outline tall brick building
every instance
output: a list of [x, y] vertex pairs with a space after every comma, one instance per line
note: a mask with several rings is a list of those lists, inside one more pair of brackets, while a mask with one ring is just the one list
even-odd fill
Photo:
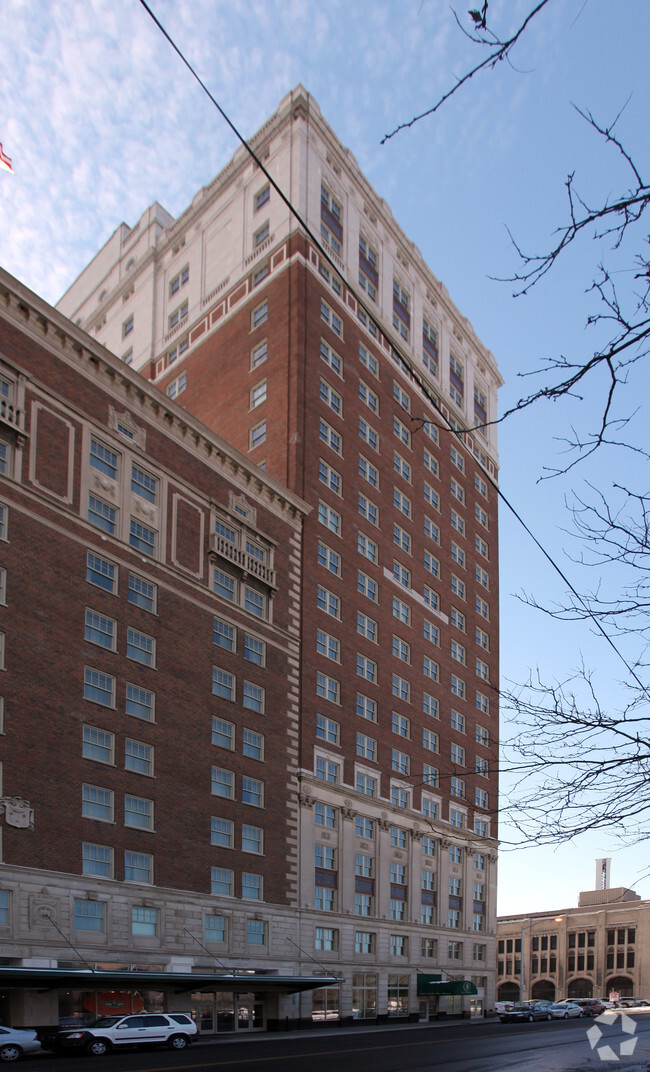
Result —
[[[238, 725], [252, 697], [223, 685], [243, 647], [227, 651], [229, 631], [253, 617], [269, 630], [298, 628], [300, 641], [266, 670], [264, 705], [265, 724], [280, 731], [288, 756], [268, 755], [279, 795], [264, 817], [284, 825], [285, 851], [265, 833], [262, 906], [282, 923], [286, 905], [295, 927], [294, 968], [336, 973], [342, 983], [301, 998], [300, 1015], [319, 1017], [479, 1012], [494, 1003], [495, 963], [497, 681], [498, 677], [497, 455], [494, 419], [500, 378], [495, 362], [333, 132], [304, 88], [290, 93], [251, 143], [265, 171], [243, 149], [176, 221], [155, 203], [133, 228], [123, 223], [66, 293], [58, 310], [123, 361], [128, 385], [141, 373], [172, 400], [175, 438], [194, 439], [195, 417], [235, 450], [236, 465], [223, 447], [222, 477], [251, 462], [245, 501], [285, 568], [283, 583], [258, 587], [270, 562], [254, 550], [242, 561], [243, 529], [236, 499], [215, 495], [205, 518], [204, 551], [210, 562], [208, 614], [217, 623], [207, 645], [219, 725]], [[220, 819], [244, 800], [229, 732], [219, 730], [208, 746]], [[176, 679], [165, 684], [167, 705], [177, 709], [177, 692], [192, 685], [198, 630], [180, 610], [174, 621]], [[242, 908], [244, 864], [222, 838], [212, 866], [232, 872], [231, 889], [211, 886], [217, 902], [235, 913]], [[298, 515], [306, 502], [301, 559], [291, 557], [295, 520], [282, 531], [265, 516], [280, 487]], [[187, 870], [170, 837], [151, 884], [162, 908], [169, 886], [182, 886]], [[197, 893], [210, 892], [207, 842], [191, 865]], [[88, 442], [78, 462], [80, 495], [94, 490]], [[227, 935], [217, 956], [228, 964], [251, 955]], [[264, 172], [284, 191], [318, 241], [306, 235]], [[125, 502], [116, 539], [129, 543], [129, 508]], [[177, 556], [186, 543], [182, 524], [169, 548]], [[173, 813], [182, 816], [198, 807], [191, 795]], [[96, 485], [99, 514], [113, 503]], [[204, 963], [188, 944], [188, 964]], [[284, 821], [296, 806], [296, 828]], [[252, 575], [256, 595], [243, 594]]]

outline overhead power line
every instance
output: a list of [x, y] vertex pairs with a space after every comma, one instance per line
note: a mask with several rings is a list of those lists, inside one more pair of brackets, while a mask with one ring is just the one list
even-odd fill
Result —
[[[145, 0], [139, 2], [231, 130], [264, 175], [302, 229], [356, 300], [374, 326], [388, 342], [395, 357], [445, 423], [438, 426], [442, 431], [449, 431], [460, 437], [465, 433], [472, 434], [476, 429], [499, 423], [499, 419], [473, 428], [465, 427], [451, 428], [441, 410], [439, 402], [418, 372], [368, 306], [333, 260], [316, 235], [272, 176], [264, 164], [221, 106], [200, 76]], [[498, 496], [572, 594], [625, 667], [644, 695], [650, 700], [650, 693], [589, 606], [570, 581], [564, 572], [534, 534], [488, 472], [483, 468], [484, 474]], [[434, 423], [423, 418], [414, 418], [424, 423]]]

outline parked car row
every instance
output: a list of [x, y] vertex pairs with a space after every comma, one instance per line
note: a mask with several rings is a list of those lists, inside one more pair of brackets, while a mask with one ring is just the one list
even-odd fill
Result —
[[596, 1017], [610, 1009], [626, 1009], [650, 1007], [650, 1001], [630, 997], [621, 999], [615, 1003], [604, 999], [594, 998], [580, 998], [564, 999], [558, 1002], [552, 1002], [544, 1000], [519, 1002], [497, 1002], [494, 1007], [502, 1022], [548, 1020], [560, 1018], [566, 1019], [577, 1017]]

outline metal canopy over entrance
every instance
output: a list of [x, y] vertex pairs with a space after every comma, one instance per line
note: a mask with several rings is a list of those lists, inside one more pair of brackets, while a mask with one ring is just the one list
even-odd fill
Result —
[[62, 988], [88, 991], [133, 990], [148, 990], [179, 994], [197, 991], [208, 992], [213, 991], [271, 993], [296, 993], [340, 984], [341, 980], [335, 976], [286, 976], [254, 971], [240, 970], [219, 974], [205, 972], [115, 971], [0, 967], [0, 989], [32, 989], [43, 991]]

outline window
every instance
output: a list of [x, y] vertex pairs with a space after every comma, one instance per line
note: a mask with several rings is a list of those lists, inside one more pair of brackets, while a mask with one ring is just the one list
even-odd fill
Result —
[[247, 943], [250, 945], [259, 945], [264, 946], [266, 943], [266, 922], [261, 920], [251, 919], [246, 920], [247, 936]]
[[454, 808], [449, 808], [449, 821], [450, 825], [461, 830], [465, 825], [465, 813]]
[[379, 476], [378, 469], [362, 455], [359, 455], [358, 468], [359, 474], [371, 484], [371, 486], [377, 488], [379, 484]]
[[211, 817], [210, 844], [225, 848], [233, 848], [234, 844], [234, 823], [230, 820], [215, 817]]
[[392, 712], [392, 732], [403, 738], [410, 739], [410, 719], [396, 712]]
[[484, 871], [486, 868], [486, 859], [485, 855], [477, 852], [474, 852], [474, 867], [478, 870]]
[[317, 714], [316, 719], [316, 737], [329, 743], [337, 745], [340, 743], [340, 723], [323, 715]]
[[319, 423], [319, 436], [322, 442], [331, 448], [338, 455], [342, 454], [342, 436], [332, 428], [327, 422], [320, 418]]
[[376, 740], [362, 733], [358, 732], [356, 735], [356, 752], [357, 756], [375, 762], [377, 754], [377, 744]]
[[147, 721], [153, 721], [154, 713], [154, 693], [134, 685], [126, 683], [126, 693], [125, 710], [127, 714], [140, 718]]
[[463, 779], [452, 777], [450, 780], [450, 795], [462, 799], [465, 795], [465, 783]]
[[464, 600], [465, 599], [466, 589], [465, 583], [456, 576], [452, 574], [451, 583], [451, 590], [453, 594]]
[[400, 774], [408, 776], [410, 772], [410, 757], [406, 754], [396, 749], [392, 749], [391, 764], [391, 770]]
[[243, 684], [242, 702], [242, 706], [247, 709], [263, 714], [265, 709], [265, 690], [261, 687], [245, 680]]
[[439, 510], [439, 495], [425, 480], [424, 487], [424, 498], [426, 503], [434, 508], [434, 509]]
[[341, 338], [343, 337], [343, 323], [341, 319], [325, 301], [321, 298], [320, 305], [320, 310], [321, 318], [332, 330], [335, 334]]
[[257, 732], [244, 727], [242, 730], [242, 754], [259, 761], [263, 760], [264, 756], [264, 736]]
[[357, 576], [357, 590], [374, 602], [378, 602], [378, 586], [377, 582], [361, 571], [358, 571]]
[[357, 815], [355, 818], [355, 834], [358, 836], [368, 840], [373, 840], [375, 836], [375, 829], [374, 820], [366, 817]]
[[251, 450], [263, 445], [266, 441], [267, 435], [267, 421], [262, 421], [250, 430], [249, 441], [249, 445]]
[[321, 501], [318, 505], [318, 518], [319, 522], [335, 534], [341, 536], [341, 514], [325, 503]]
[[358, 793], [372, 797], [377, 796], [377, 778], [362, 771], [356, 771], [355, 776], [355, 788]]
[[410, 807], [411, 803], [411, 790], [397, 785], [391, 785], [390, 796], [390, 801], [394, 806], [405, 809]]
[[375, 621], [359, 611], [357, 613], [357, 633], [365, 637], [373, 642], [377, 642], [377, 624]]
[[440, 568], [438, 559], [429, 552], [430, 551], [424, 550], [424, 566], [427, 571], [437, 578], [440, 574]]
[[113, 594], [117, 594], [117, 587], [118, 569], [116, 565], [104, 558], [88, 550], [86, 562], [86, 580], [90, 583], [95, 585]]
[[[477, 535], [475, 538], [475, 547], [478, 553], [485, 558], [489, 558], [489, 551], [487, 542]], [[479, 567], [477, 567], [477, 581], [479, 578]], [[486, 580], [483, 587], [488, 587], [488, 584]], [[483, 583], [481, 580], [479, 583]]]
[[316, 885], [314, 893], [314, 907], [319, 910], [324, 911], [336, 911], [336, 889]]
[[438, 353], [437, 336], [436, 332], [427, 319], [423, 318], [423, 334], [422, 341], [423, 351], [422, 355], [423, 363], [431, 372], [436, 377], [438, 373]]
[[452, 743], [450, 747], [450, 757], [452, 763], [463, 766], [465, 765], [465, 748], [455, 743]]
[[410, 329], [409, 295], [400, 284], [398, 280], [394, 278], [393, 285], [393, 309], [392, 318], [393, 326], [399, 333], [404, 340], [408, 341]]
[[178, 326], [188, 315], [189, 309], [189, 304], [188, 300], [185, 300], [170, 313], [168, 317], [168, 330], [171, 330]]
[[337, 829], [337, 812], [335, 808], [317, 802], [314, 806], [315, 824], [332, 829]]
[[94, 611], [87, 609], [85, 613], [85, 630], [84, 637], [86, 641], [95, 644], [108, 650], [114, 651], [116, 647], [116, 634], [117, 626], [115, 621], [100, 614]]
[[425, 714], [437, 719], [439, 718], [439, 704], [436, 698], [426, 692], [423, 692], [423, 710]]
[[377, 664], [374, 660], [370, 659], [363, 655], [358, 653], [356, 663], [357, 675], [373, 683], [377, 683]]
[[409, 554], [411, 553], [411, 548], [412, 544], [411, 537], [401, 526], [394, 522], [393, 527], [393, 542], [402, 550]]
[[463, 407], [464, 395], [464, 371], [462, 363], [452, 354], [450, 354], [449, 373], [450, 377], [449, 390], [450, 397], [459, 407]]
[[375, 934], [370, 932], [355, 931], [355, 954], [374, 954], [375, 950]]
[[261, 780], [246, 776], [242, 776], [241, 782], [242, 784], [242, 802], [258, 807], [263, 807], [263, 802], [264, 784]]
[[105, 907], [103, 903], [99, 901], [75, 899], [73, 903], [74, 907], [74, 929], [81, 930], [100, 932], [104, 930], [105, 924], [104, 911]]
[[82, 757], [111, 765], [114, 761], [114, 734], [91, 726], [84, 725], [82, 733]]
[[234, 724], [216, 716], [212, 716], [211, 743], [216, 746], [229, 750], [234, 750], [235, 732]]
[[423, 598], [425, 605], [435, 610], [439, 610], [439, 597], [437, 593], [427, 585], [424, 586]]
[[249, 407], [251, 410], [264, 403], [267, 399], [267, 381], [264, 379], [250, 389]]
[[378, 547], [376, 543], [364, 534], [359, 531], [357, 540], [358, 546], [358, 552], [368, 559], [373, 563], [377, 563], [378, 559]]
[[411, 483], [411, 466], [397, 451], [393, 451], [393, 468], [398, 475], [408, 482]]
[[466, 654], [464, 646], [455, 641], [451, 640], [451, 658], [464, 665], [466, 661]]
[[127, 642], [126, 653], [127, 657], [145, 665], [151, 666], [155, 666], [155, 639], [139, 631], [132, 628], [128, 628], [127, 633]]
[[410, 703], [410, 682], [406, 679], [396, 674], [392, 674], [392, 694], [404, 703]]
[[187, 265], [169, 281], [169, 293], [170, 297], [176, 294], [181, 288], [183, 286], [187, 284], [189, 280], [189, 265]]
[[115, 678], [92, 668], [86, 667], [84, 671], [84, 699], [97, 703], [104, 706], [115, 707]]
[[340, 576], [341, 570], [341, 556], [331, 550], [325, 545], [319, 542], [318, 547], [318, 559], [319, 563], [332, 572]]
[[356, 915], [368, 917], [374, 915], [374, 898], [369, 894], [355, 893], [354, 914]]
[[489, 638], [487, 633], [483, 630], [478, 627], [476, 629], [476, 642], [478, 646], [485, 650], [489, 650]]
[[489, 620], [490, 615], [489, 610], [489, 605], [483, 600], [479, 597], [476, 597], [476, 612], [482, 617], [486, 620]]
[[254, 197], [254, 206], [256, 212], [266, 203], [270, 200], [270, 184], [267, 183]]
[[148, 884], [153, 883], [153, 856], [150, 854], [131, 851], [127, 850], [124, 855], [124, 875], [125, 881], [130, 881]]
[[[424, 727], [422, 731], [423, 737], [423, 747], [428, 750], [437, 753], [439, 752], [439, 738], [438, 734]], [[428, 783], [432, 785], [436, 783]]]
[[211, 893], [215, 895], [233, 896], [233, 870], [228, 868], [211, 867]]
[[359, 284], [372, 301], [376, 301], [378, 283], [377, 258], [377, 254], [374, 248], [368, 243], [364, 237], [360, 235], [359, 240]]
[[158, 480], [153, 476], [134, 464], [132, 465], [131, 486], [131, 491], [139, 496], [151, 504], [156, 504], [158, 496]]
[[343, 377], [343, 365], [341, 357], [323, 340], [321, 340], [320, 349], [320, 355], [323, 361], [339, 376]]
[[254, 309], [251, 315], [251, 329], [254, 330], [268, 320], [268, 298]]
[[267, 339], [258, 344], [251, 350], [250, 363], [250, 369], [254, 370], [267, 360], [268, 354], [268, 344]]
[[82, 845], [82, 874], [91, 876], [113, 878], [113, 850], [107, 846], [84, 842]]
[[186, 373], [183, 373], [173, 381], [167, 385], [167, 395], [173, 400], [186, 389], [187, 379]]
[[359, 398], [373, 413], [378, 414], [379, 412], [379, 400], [377, 394], [368, 387], [363, 380], [359, 380]]
[[262, 876], [257, 874], [242, 872], [242, 891], [241, 895], [243, 899], [258, 900], [262, 900]]
[[137, 575], [129, 573], [127, 596], [129, 602], [140, 607], [145, 610], [155, 614], [157, 601], [157, 586]]
[[378, 507], [365, 496], [359, 492], [358, 497], [358, 512], [376, 527], [379, 523], [379, 514]]
[[475, 759], [475, 773], [476, 773], [484, 777], [488, 777], [489, 773], [488, 761], [485, 758], [476, 756]]
[[361, 364], [369, 370], [372, 374], [378, 378], [379, 372], [378, 361], [361, 343], [359, 346], [359, 357]]
[[439, 664], [434, 660], [427, 656], [423, 656], [423, 675], [435, 681], [439, 681]]
[[88, 818], [109, 822], [113, 822], [113, 792], [110, 790], [87, 784], [82, 785], [82, 816]]
[[315, 949], [323, 951], [335, 951], [338, 947], [338, 931], [331, 928], [315, 927]]
[[489, 668], [487, 663], [480, 659], [476, 659], [476, 673], [481, 679], [485, 680], [489, 680]]
[[411, 610], [409, 606], [397, 597], [393, 597], [392, 604], [392, 610], [393, 616], [406, 625], [410, 625], [411, 619]]
[[335, 253], [340, 255], [343, 238], [342, 217], [342, 209], [340, 203], [323, 183], [321, 186], [321, 205], [320, 214], [321, 222], [320, 226], [321, 236], [325, 244], [331, 248]]
[[92, 494], [89, 494], [88, 517], [89, 522], [99, 528], [111, 535], [115, 535], [117, 528], [117, 510], [101, 500]]
[[377, 702], [374, 700], [357, 692], [356, 705], [356, 712], [360, 717], [373, 722], [377, 722]]
[[406, 517], [410, 519], [412, 515], [412, 506], [411, 501], [407, 496], [403, 494], [396, 488], [393, 489], [393, 506]]
[[424, 532], [427, 537], [437, 544], [440, 544], [440, 532], [439, 528], [429, 517], [425, 515], [424, 520]]
[[253, 241], [253, 248], [256, 249], [260, 247], [269, 237], [270, 229], [269, 221], [268, 220], [263, 224], [254, 232]]
[[213, 942], [222, 943], [226, 941], [226, 921], [225, 917], [213, 915], [206, 915], [204, 918], [204, 940], [207, 942]]
[[[167, 352], [167, 364], [170, 365], [176, 361], [188, 348], [189, 343], [187, 335], [178, 340], [176, 344]], [[133, 433], [127, 431], [122, 428], [118, 429], [127, 435], [132, 440], [134, 437]], [[165, 362], [159, 362], [160, 366]], [[126, 361], [126, 356], [122, 359]], [[156, 370], [159, 371], [158, 364]], [[131, 353], [131, 361], [132, 359], [132, 350]]]
[[410, 588], [411, 584], [411, 573], [408, 569], [396, 560], [393, 561], [393, 577], [395, 581], [405, 587]]
[[460, 630], [464, 632], [466, 620], [464, 614], [452, 607], [451, 609], [450, 618], [451, 624]]
[[233, 772], [213, 766], [211, 774], [211, 794], [230, 799], [234, 799], [234, 776]]
[[397, 636], [393, 636], [392, 647], [392, 652], [395, 657], [406, 662], [410, 662], [410, 644], [409, 644]]
[[108, 476], [113, 480], [117, 480], [119, 475], [119, 467], [120, 455], [104, 444], [91, 436], [89, 459], [90, 465], [104, 475]]
[[317, 695], [334, 703], [340, 704], [340, 681], [317, 671], [316, 678], [316, 691]]
[[156, 545], [156, 534], [154, 530], [132, 518], [131, 517], [129, 531], [129, 544], [138, 551], [149, 556], [154, 556]]
[[341, 615], [341, 604], [340, 597], [336, 595], [319, 584], [317, 587], [317, 608], [335, 618], [340, 619]]
[[482, 789], [476, 788], [475, 791], [475, 807], [479, 807], [484, 809], [488, 808], [488, 792]]
[[213, 642], [217, 645], [229, 651], [235, 651], [235, 631], [234, 627], [216, 617], [213, 621]]
[[464, 734], [465, 732], [465, 716], [452, 709], [450, 721], [452, 729]]
[[233, 675], [217, 667], [213, 667], [212, 682], [212, 693], [228, 700], [234, 700], [235, 696], [235, 679]]
[[147, 799], [131, 795], [125, 795], [124, 802], [124, 821], [126, 826], [149, 830], [153, 830], [153, 802]]
[[439, 628], [429, 621], [425, 619], [423, 623], [423, 632], [424, 638], [435, 646], [439, 646], [440, 636]]

